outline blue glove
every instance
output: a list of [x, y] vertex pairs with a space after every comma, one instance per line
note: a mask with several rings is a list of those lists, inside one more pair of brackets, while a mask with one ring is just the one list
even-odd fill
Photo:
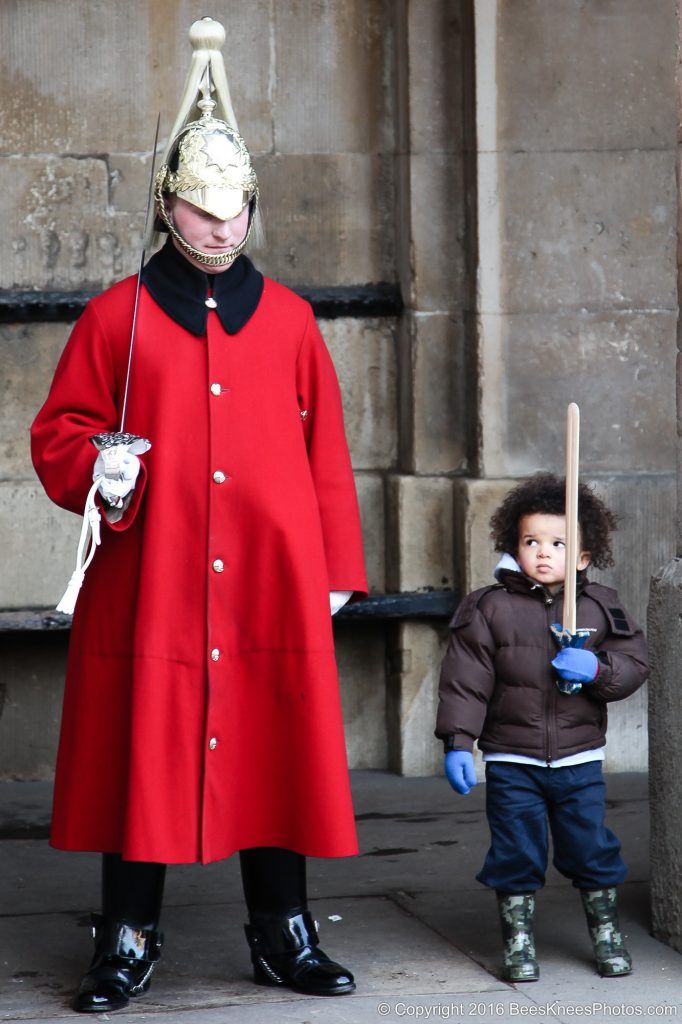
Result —
[[596, 655], [591, 651], [580, 648], [566, 647], [561, 650], [551, 662], [558, 674], [563, 680], [585, 684], [593, 683], [597, 675], [599, 664]]
[[450, 784], [455, 791], [463, 795], [467, 795], [476, 783], [476, 777], [473, 757], [470, 752], [461, 750], [451, 750], [445, 754], [445, 773]]

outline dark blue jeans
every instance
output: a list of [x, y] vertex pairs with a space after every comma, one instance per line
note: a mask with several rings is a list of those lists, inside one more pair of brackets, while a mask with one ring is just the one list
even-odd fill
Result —
[[555, 867], [579, 889], [595, 889], [614, 886], [624, 881], [628, 868], [620, 856], [620, 841], [604, 824], [605, 794], [601, 761], [592, 761], [569, 767], [555, 768], [493, 761], [486, 764], [486, 811], [491, 834], [491, 845], [477, 880], [496, 890], [511, 893], [531, 892], [543, 886], [548, 859], [548, 824], [552, 835]]

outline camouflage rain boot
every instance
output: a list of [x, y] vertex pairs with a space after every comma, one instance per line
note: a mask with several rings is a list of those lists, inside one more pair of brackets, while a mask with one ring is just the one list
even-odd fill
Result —
[[532, 928], [535, 908], [535, 897], [532, 893], [520, 894], [513, 894], [497, 892], [497, 896], [504, 946], [503, 977], [510, 982], [520, 982], [535, 981], [539, 979], [539, 968], [536, 958], [534, 937]]
[[632, 965], [630, 956], [624, 946], [618, 920], [616, 889], [612, 887], [598, 890], [581, 890], [581, 895], [593, 948], [598, 972], [603, 977], [615, 977], [631, 973]]

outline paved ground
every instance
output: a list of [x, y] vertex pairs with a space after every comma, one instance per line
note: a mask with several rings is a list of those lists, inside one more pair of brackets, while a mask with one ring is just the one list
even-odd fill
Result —
[[[479, 1024], [526, 1019], [543, 1022], [651, 1017], [661, 1021], [682, 1020], [682, 957], [649, 936], [647, 779], [642, 775], [612, 776], [609, 783], [609, 824], [621, 837], [631, 873], [621, 895], [621, 920], [636, 967], [632, 976], [620, 979], [599, 979], [591, 964], [589, 943], [578, 894], [553, 871], [538, 901], [536, 937], [542, 972], [539, 983], [511, 986], [499, 979], [500, 949], [494, 897], [474, 880], [487, 846], [483, 786], [465, 798], [456, 798], [443, 779], [404, 779], [382, 772], [355, 772], [353, 780], [362, 854], [358, 859], [311, 862], [311, 907], [320, 924], [324, 949], [356, 971], [358, 993], [333, 999], [309, 999], [289, 992], [255, 987], [250, 980], [248, 953], [242, 931], [244, 914], [236, 858], [207, 867], [189, 866], [170, 868], [162, 927], [166, 935], [165, 955], [148, 994], [132, 1004], [131, 1010], [110, 1016], [120, 1024], [269, 1024], [377, 1024], [381, 1022], [446, 1020]], [[43, 784], [0, 783], [0, 1021], [84, 1020], [69, 1010], [71, 992], [91, 953], [88, 913], [97, 900], [99, 864], [95, 855], [60, 853], [49, 849], [45, 840], [49, 811], [49, 788]]]

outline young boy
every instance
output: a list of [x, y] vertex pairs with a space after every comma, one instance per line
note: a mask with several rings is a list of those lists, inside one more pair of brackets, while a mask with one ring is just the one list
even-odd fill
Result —
[[[436, 735], [444, 741], [446, 778], [458, 793], [467, 794], [476, 782], [472, 750], [476, 739], [486, 764], [486, 810], [492, 842], [478, 880], [497, 891], [504, 944], [504, 977], [513, 982], [538, 980], [533, 934], [534, 892], [544, 884], [548, 852], [547, 821], [552, 832], [555, 867], [580, 889], [599, 974], [610, 977], [629, 974], [632, 964], [619, 932], [615, 888], [627, 875], [618, 839], [604, 824], [604, 784], [602, 777], [608, 701], [625, 699], [642, 685], [648, 673], [644, 634], [624, 609], [615, 591], [585, 578], [589, 563], [600, 569], [613, 564], [609, 538], [617, 518], [585, 484], [579, 487], [580, 552], [577, 565], [577, 626], [591, 630], [585, 647], [559, 650], [550, 626], [561, 621], [565, 573], [565, 482], [552, 475], [540, 474], [511, 490], [490, 521], [496, 550], [504, 553], [494, 573], [498, 583], [473, 592], [462, 601], [451, 623], [452, 635], [442, 666]], [[566, 694], [557, 687], [557, 678], [582, 685], [576, 693]]]

